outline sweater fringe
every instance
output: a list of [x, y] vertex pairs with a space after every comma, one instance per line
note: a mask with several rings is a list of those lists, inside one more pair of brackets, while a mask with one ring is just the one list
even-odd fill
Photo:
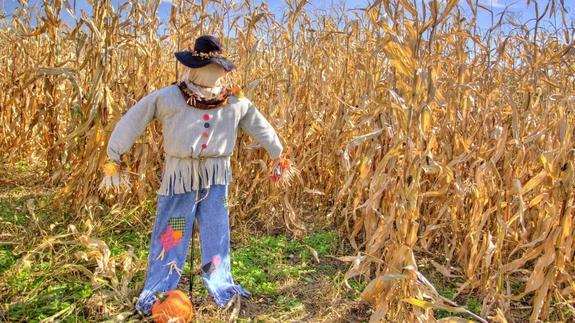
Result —
[[181, 158], [170, 156], [166, 156], [161, 185], [157, 193], [161, 195], [165, 195], [180, 194], [198, 190], [200, 188], [207, 188], [211, 185], [219, 185], [229, 184], [232, 179], [230, 156], [197, 158], [193, 157], [185, 158]]

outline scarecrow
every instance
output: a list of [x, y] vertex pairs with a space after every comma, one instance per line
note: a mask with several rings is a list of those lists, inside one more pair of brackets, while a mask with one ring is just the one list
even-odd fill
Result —
[[230, 72], [235, 69], [235, 65], [222, 56], [221, 42], [214, 36], [205, 35], [196, 39], [193, 50], [177, 51], [174, 56], [185, 68], [178, 82], [155, 91], [145, 96], [127, 111], [114, 128], [107, 146], [108, 161], [103, 168], [105, 176], [100, 187], [117, 189], [128, 182], [120, 157], [130, 149], [152, 119], [157, 118], [162, 123], [165, 161], [161, 183], [157, 198], [157, 211], [151, 238], [146, 280], [135, 307], [140, 314], [147, 316], [157, 298], [156, 294], [172, 290], [177, 287], [185, 262], [195, 217], [199, 226], [201, 254], [201, 275], [207, 289], [217, 304], [222, 307], [235, 298], [251, 296], [249, 292], [233, 281], [230, 268], [230, 245], [229, 216], [227, 206], [228, 186], [232, 179], [230, 160], [236, 141], [238, 128], [243, 129], [264, 147], [272, 161], [270, 178], [275, 183], [286, 183], [296, 170], [285, 153], [279, 138], [274, 129], [262, 114], [237, 87], [229, 88], [224, 85], [222, 79]]

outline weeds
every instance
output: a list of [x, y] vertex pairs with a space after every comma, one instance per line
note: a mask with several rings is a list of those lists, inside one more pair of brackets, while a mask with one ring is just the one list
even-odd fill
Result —
[[[123, 308], [116, 303], [120, 301], [129, 306], [144, 284], [149, 241], [148, 233], [132, 229], [124, 228], [120, 225], [102, 232], [103, 243], [109, 248], [111, 258], [120, 265], [128, 252], [133, 252], [140, 266], [127, 271], [117, 269], [116, 276], [118, 282], [128, 279], [127, 294], [121, 294], [121, 283], [117, 283], [115, 292], [110, 289], [114, 284], [108, 277], [99, 277], [94, 281], [83, 275], [81, 270], [64, 275], [60, 274], [64, 267], [71, 266], [77, 268], [93, 266], [88, 259], [69, 259], [64, 263], [55, 264], [62, 259], [62, 254], [56, 253], [39, 258], [52, 261], [31, 261], [25, 266], [23, 260], [25, 254], [13, 255], [12, 245], [0, 246], [0, 273], [4, 279], [0, 283], [0, 289], [10, 294], [3, 294], [5, 319], [9, 321], [36, 321], [44, 319], [59, 319], [72, 322], [92, 320], [94, 314], [99, 312], [102, 319]], [[284, 235], [252, 237], [233, 251], [232, 257], [233, 261], [234, 278], [252, 292], [256, 300], [262, 298], [272, 300], [262, 307], [262, 312], [269, 311], [272, 317], [280, 315], [301, 315], [306, 309], [301, 295], [296, 296], [284, 289], [287, 285], [314, 283], [321, 277], [329, 277], [333, 275], [342, 275], [342, 269], [325, 262], [325, 257], [335, 246], [335, 236], [325, 231], [317, 231], [298, 239], [291, 239]], [[24, 226], [35, 221], [24, 213], [18, 219], [12, 215], [18, 211], [18, 203], [7, 203], [0, 201], [0, 207], [3, 211], [5, 221], [21, 221]], [[196, 274], [195, 302], [200, 304], [209, 302], [209, 294]], [[181, 289], [187, 289], [186, 285], [190, 270], [189, 262], [185, 263]], [[318, 254], [324, 262], [316, 264], [310, 249], [305, 245], [316, 246]], [[37, 216], [42, 217], [53, 212], [49, 204], [40, 210]], [[72, 254], [85, 250], [76, 246], [66, 251]], [[154, 214], [156, 210], [149, 203], [147, 212]], [[20, 189], [16, 187], [10, 190], [9, 194], [16, 194]], [[209, 320], [213, 319], [208, 312], [204, 318]], [[51, 198], [49, 194], [41, 199]]]
[[302, 280], [308, 274], [314, 273], [317, 269], [312, 264], [312, 253], [306, 245], [310, 243], [321, 251], [320, 257], [324, 257], [334, 246], [335, 236], [326, 232], [315, 232], [308, 236], [302, 241], [289, 239], [285, 236], [266, 236], [259, 238], [252, 238], [246, 241], [243, 246], [232, 252], [232, 274], [238, 281], [255, 295], [276, 296], [283, 281], [290, 280]]

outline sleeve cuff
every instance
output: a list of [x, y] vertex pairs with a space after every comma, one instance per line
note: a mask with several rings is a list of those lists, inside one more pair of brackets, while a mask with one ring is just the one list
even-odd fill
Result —
[[108, 148], [107, 151], [107, 155], [109, 159], [115, 162], [121, 162], [121, 155], [110, 148]]
[[278, 139], [278, 145], [269, 149], [268, 152], [269, 155], [271, 159], [276, 159], [280, 157], [283, 151], [283, 147], [279, 142], [279, 137]]

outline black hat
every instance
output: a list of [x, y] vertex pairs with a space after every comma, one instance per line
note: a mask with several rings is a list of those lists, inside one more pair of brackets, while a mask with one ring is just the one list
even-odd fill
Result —
[[197, 68], [205, 66], [211, 63], [215, 63], [223, 67], [228, 72], [236, 68], [235, 65], [224, 57], [220, 56], [222, 51], [220, 42], [218, 38], [210, 35], [204, 35], [197, 38], [193, 50], [180, 51], [175, 53], [175, 55], [179, 62], [190, 68]]

